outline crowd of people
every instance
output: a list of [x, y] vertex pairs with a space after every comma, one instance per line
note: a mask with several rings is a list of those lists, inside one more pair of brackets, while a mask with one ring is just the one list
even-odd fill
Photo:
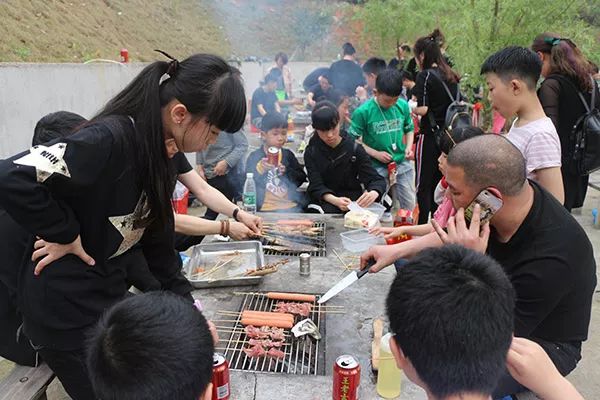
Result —
[[[390, 64], [375, 56], [358, 65], [354, 46], [344, 43], [342, 59], [312, 72], [304, 81], [313, 131], [300, 163], [287, 144], [288, 117], [281, 111], [294, 102], [292, 74], [285, 53], [280, 53], [251, 98], [249, 111], [240, 72], [216, 56], [200, 54], [181, 60], [152, 62], [91, 120], [60, 111], [39, 120], [31, 149], [0, 162], [0, 222], [4, 263], [0, 271], [0, 355], [22, 364], [37, 365], [39, 357], [51, 367], [73, 399], [210, 399], [213, 344], [209, 324], [192, 304], [191, 286], [182, 274], [179, 251], [199, 242], [204, 234], [220, 234], [241, 240], [260, 234], [262, 219], [237, 207], [244, 171], [254, 174], [258, 211], [345, 213], [353, 200], [364, 208], [378, 201], [387, 208], [381, 221], [390, 221], [392, 206], [419, 211], [416, 227], [377, 227], [371, 232], [389, 237], [410, 234], [414, 239], [393, 245], [372, 247], [361, 256], [361, 266], [375, 273], [399, 260], [410, 259], [399, 269], [387, 296], [387, 313], [392, 333], [391, 349], [398, 366], [434, 400], [460, 395], [465, 399], [501, 398], [529, 389], [546, 399], [582, 398], [564, 377], [576, 368], [589, 327], [596, 272], [592, 244], [570, 212], [584, 203], [588, 177], [574, 166], [572, 129], [594, 97], [600, 99], [594, 68], [571, 40], [548, 32], [535, 38], [530, 48], [511, 46], [490, 55], [481, 65], [493, 110], [512, 123], [507, 134], [488, 134], [474, 124], [454, 126], [453, 104], [468, 103], [439, 29], [409, 45], [400, 45]], [[208, 209], [205, 218], [174, 214], [170, 202], [176, 180], [185, 185]], [[248, 110], [251, 124], [259, 130], [262, 144], [246, 157], [248, 142], [243, 130]], [[502, 204], [482, 221], [482, 204], [471, 204], [483, 192]], [[197, 152], [197, 169], [191, 166], [182, 152]], [[151, 294], [128, 296], [130, 285]], [[214, 221], [219, 213], [234, 219]]]

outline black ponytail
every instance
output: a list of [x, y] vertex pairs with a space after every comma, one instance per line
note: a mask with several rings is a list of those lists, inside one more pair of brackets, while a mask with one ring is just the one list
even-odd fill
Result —
[[159, 61], [149, 65], [124, 89], [106, 104], [104, 108], [94, 117], [93, 121], [113, 115], [132, 117], [136, 125], [133, 136], [128, 138], [139, 182], [147, 196], [150, 207], [150, 217], [156, 224], [165, 225], [172, 217], [171, 192], [175, 175], [167, 155], [162, 123], [161, 108], [174, 99], [180, 101], [194, 117], [207, 119], [209, 123], [224, 131], [233, 132], [240, 130], [243, 125], [246, 113], [246, 104], [243, 84], [238, 70], [230, 66], [220, 57], [204, 54], [196, 54], [180, 62], [174, 61], [169, 62]]

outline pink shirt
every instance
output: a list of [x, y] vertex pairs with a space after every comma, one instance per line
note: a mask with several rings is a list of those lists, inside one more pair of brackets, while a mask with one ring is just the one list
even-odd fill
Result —
[[516, 119], [506, 137], [522, 152], [526, 162], [527, 177], [531, 179], [535, 179], [534, 171], [551, 167], [561, 167], [561, 150], [560, 141], [555, 127], [550, 118], [545, 117], [519, 127], [516, 126]]

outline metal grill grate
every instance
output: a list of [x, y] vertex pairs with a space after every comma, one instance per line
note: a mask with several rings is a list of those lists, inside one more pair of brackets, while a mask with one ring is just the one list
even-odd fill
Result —
[[[267, 357], [253, 358], [247, 356], [241, 349], [247, 347], [249, 338], [244, 331], [244, 327], [240, 321], [241, 317], [236, 318], [228, 338], [227, 343], [222, 352], [229, 363], [229, 368], [233, 370], [249, 371], [266, 373], [310, 375], [325, 375], [324, 361], [325, 335], [325, 316], [320, 304], [315, 301], [309, 317], [317, 326], [322, 336], [321, 340], [314, 340], [307, 335], [296, 339], [290, 330], [285, 330], [285, 345], [281, 348], [286, 354], [282, 360]], [[242, 310], [271, 311], [279, 300], [270, 299], [260, 293], [245, 294], [240, 309], [240, 315]], [[297, 323], [306, 317], [296, 316], [295, 321]], [[317, 295], [316, 301], [321, 297]]]
[[[308, 245], [317, 249], [308, 251], [299, 247], [299, 250], [291, 249], [282, 250], [269, 248], [272, 243], [266, 239], [262, 238], [263, 250], [265, 255], [288, 256], [296, 256], [302, 253], [307, 253], [314, 257], [327, 257], [326, 242], [326, 223], [323, 221], [314, 221], [312, 228], [320, 228], [318, 235], [312, 236], [308, 236], [300, 235], [305, 243], [298, 243], [298, 246]], [[282, 235], [281, 238], [286, 239], [286, 235]]]

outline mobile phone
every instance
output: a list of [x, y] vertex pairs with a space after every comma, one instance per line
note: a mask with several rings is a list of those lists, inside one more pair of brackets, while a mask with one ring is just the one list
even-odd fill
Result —
[[486, 188], [480, 192], [477, 196], [465, 210], [464, 212], [465, 220], [470, 223], [473, 214], [473, 210], [476, 204], [480, 204], [480, 225], [490, 221], [496, 212], [503, 206], [503, 202], [500, 193], [493, 188]]

